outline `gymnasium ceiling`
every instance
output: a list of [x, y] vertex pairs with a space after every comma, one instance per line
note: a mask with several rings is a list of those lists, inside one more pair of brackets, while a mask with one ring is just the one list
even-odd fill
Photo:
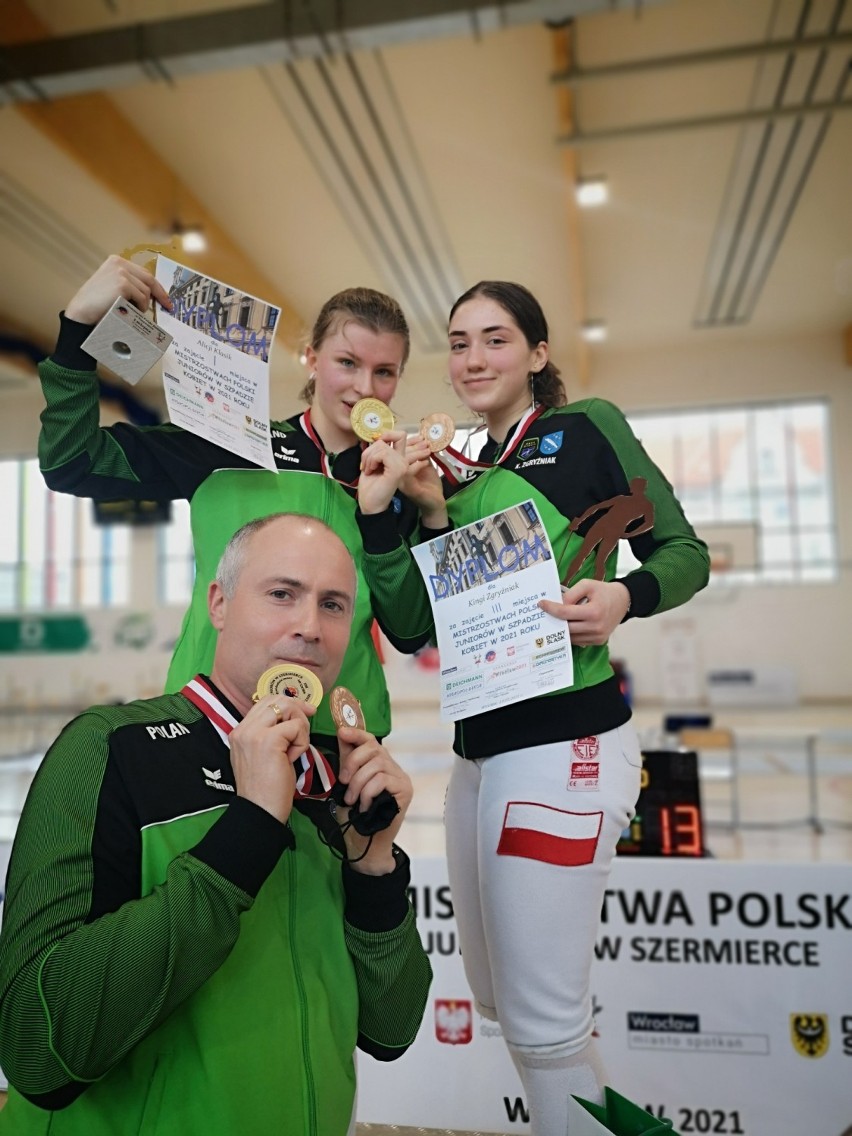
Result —
[[[458, 410], [445, 384], [443, 330], [449, 303], [461, 289], [485, 276], [520, 280], [537, 292], [551, 320], [553, 351], [575, 392], [594, 393], [596, 369], [606, 354], [738, 338], [765, 339], [832, 331], [840, 338], [852, 316], [852, 3], [845, 0], [528, 0], [502, 4], [448, 0], [74, 0], [0, 0], [0, 337], [0, 397], [33, 383], [16, 343], [51, 346], [57, 312], [106, 253], [165, 239], [175, 226], [204, 225], [209, 252], [180, 260], [284, 307], [274, 355], [275, 414], [292, 413], [302, 378], [298, 347], [322, 302], [334, 291], [359, 282], [391, 292], [403, 302], [413, 329], [413, 357], [395, 405], [407, 422], [433, 409]], [[601, 208], [578, 209], [575, 182], [605, 175], [611, 197]], [[578, 333], [583, 320], [605, 320], [609, 338], [591, 346]], [[158, 401], [154, 375], [137, 388], [142, 398]]]

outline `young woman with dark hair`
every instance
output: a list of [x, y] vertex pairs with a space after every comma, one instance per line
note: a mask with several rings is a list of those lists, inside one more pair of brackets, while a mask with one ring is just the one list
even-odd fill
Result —
[[[453, 766], [445, 808], [448, 866], [463, 962], [480, 1014], [498, 1022], [525, 1088], [534, 1136], [569, 1136], [567, 1103], [570, 1093], [599, 1101], [605, 1077], [595, 1050], [589, 977], [604, 890], [619, 836], [632, 818], [640, 784], [641, 756], [627, 706], [609, 660], [607, 641], [620, 622], [649, 616], [686, 602], [708, 579], [708, 550], [694, 533], [664, 476], [648, 457], [617, 407], [592, 397], [568, 405], [559, 372], [549, 358], [547, 321], [537, 300], [526, 288], [509, 282], [481, 281], [453, 305], [449, 323], [449, 374], [454, 391], [466, 408], [482, 417], [489, 435], [477, 461], [439, 453], [440, 481], [421, 440], [409, 441], [405, 457], [382, 440], [365, 450], [359, 492], [366, 578], [395, 634], [421, 634], [430, 624], [427, 593], [408, 549], [395, 533], [388, 504], [400, 483], [417, 481], [422, 520], [435, 530], [472, 523], [531, 499], [545, 525], [563, 584], [562, 601], [540, 601], [540, 607], [567, 624], [572, 645], [573, 681], [560, 690], [468, 717], [456, 723]], [[616, 577], [618, 539], [627, 539], [641, 566], [621, 577]]]

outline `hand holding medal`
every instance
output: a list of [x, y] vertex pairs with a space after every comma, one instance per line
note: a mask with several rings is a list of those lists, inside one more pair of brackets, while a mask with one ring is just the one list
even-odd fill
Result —
[[[348, 821], [356, 832], [363, 836], [371, 836], [375, 833], [387, 828], [399, 811], [399, 807], [395, 798], [384, 788], [371, 802], [366, 810], [361, 811], [360, 800], [349, 808]], [[348, 727], [364, 731], [366, 726], [360, 703], [348, 689], [342, 686], [337, 686], [332, 691], [330, 697], [331, 714], [338, 729]], [[332, 797], [338, 806], [346, 807], [344, 797], [347, 786], [338, 780], [332, 790]]]
[[[238, 795], [255, 803], [285, 824], [289, 819], [294, 801], [299, 773], [296, 767], [310, 746], [310, 720], [322, 695], [320, 681], [306, 668], [280, 663], [261, 674], [252, 697], [253, 704], [241, 721], [236, 721], [224, 710], [214, 722], [227, 734], [235, 787]], [[209, 694], [203, 701], [204, 706], [210, 702]]]
[[[318, 706], [323, 696], [322, 684], [313, 672], [296, 664], [281, 664], [266, 670], [259, 678], [253, 700], [257, 701], [269, 695], [285, 698], [296, 698], [312, 706]], [[366, 837], [387, 827], [399, 811], [396, 799], [384, 789], [372, 801], [367, 810], [361, 812], [358, 801], [349, 808], [348, 820], [354, 830]], [[330, 693], [330, 706], [333, 719], [338, 729], [345, 727], [366, 730], [366, 725], [359, 701], [349, 690], [342, 686], [337, 686]], [[343, 800], [347, 786], [338, 780], [332, 788], [331, 797], [338, 806], [346, 807]], [[269, 708], [275, 716], [277, 725], [284, 719], [282, 709], [276, 700]]]
[[[276, 719], [269, 726], [276, 726], [294, 717], [293, 711], [287, 707], [285, 700], [292, 699], [311, 707], [310, 715], [319, 704], [323, 695], [322, 685], [316, 675], [307, 668], [296, 664], [279, 664], [264, 671], [259, 678], [251, 701], [255, 703], [273, 696], [273, 701], [265, 706]], [[290, 761], [297, 760], [309, 745], [309, 735], [305, 738], [300, 738], [303, 743], [294, 748], [292, 744], [287, 747], [287, 756]], [[305, 717], [300, 707], [299, 716]]]
[[[406, 436], [404, 431], [388, 428], [382, 430], [372, 438], [362, 453], [358, 489], [358, 503], [363, 514], [374, 514], [385, 512], [408, 471], [408, 460], [406, 456]], [[377, 400], [362, 400], [352, 409], [353, 429], [356, 410], [366, 402], [377, 402]]]
[[448, 525], [443, 483], [436, 466], [436, 455], [449, 447], [455, 434], [455, 424], [451, 416], [442, 412], [436, 412], [422, 418], [418, 433], [407, 439], [405, 451], [406, 466], [403, 475], [397, 479], [397, 487], [417, 508], [420, 514], [421, 523], [427, 528], [442, 529]]

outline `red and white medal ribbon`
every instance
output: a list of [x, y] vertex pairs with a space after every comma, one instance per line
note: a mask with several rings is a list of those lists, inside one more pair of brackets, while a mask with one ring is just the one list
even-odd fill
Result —
[[451, 447], [432, 455], [433, 459], [453, 486], [466, 483], [493, 466], [504, 463], [517, 447], [529, 426], [543, 413], [545, 408], [540, 406], [534, 406], [529, 408], [514, 429], [497, 461], [492, 463], [473, 460], [460, 453]]
[[[312, 424], [310, 407], [300, 417], [299, 421], [302, 428], [314, 444], [319, 452], [322, 474], [333, 480], [338, 480], [333, 474], [328, 456], [317, 433]], [[358, 477], [354, 481], [350, 482], [339, 481], [339, 483], [350, 488], [356, 488], [358, 484]], [[362, 451], [366, 445], [362, 445]]]
[[[336, 781], [334, 770], [326, 757], [312, 745], [293, 763], [296, 774], [296, 798], [326, 799]], [[229, 735], [235, 726], [239, 724], [238, 719], [225, 707], [216, 693], [201, 675], [196, 675], [180, 692], [206, 716], [225, 744], [230, 749]]]

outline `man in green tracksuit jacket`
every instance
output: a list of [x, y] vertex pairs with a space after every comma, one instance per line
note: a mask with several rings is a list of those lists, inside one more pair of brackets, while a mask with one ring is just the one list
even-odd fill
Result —
[[[315, 673], [326, 692], [334, 682], [348, 641], [355, 598], [355, 567], [340, 538], [314, 518], [278, 514], [246, 525], [230, 543], [210, 591], [210, 619], [219, 634], [211, 677], [197, 675], [180, 692], [117, 707], [94, 707], [69, 724], [45, 757], [30, 790], [12, 852], [0, 949], [0, 1062], [13, 1088], [0, 1120], [0, 1133], [106, 1136], [126, 1134], [341, 1136], [354, 1129], [355, 1045], [380, 1060], [394, 1059], [412, 1043], [422, 1017], [431, 974], [407, 895], [408, 858], [393, 842], [411, 797], [411, 782], [373, 735], [350, 726], [338, 729], [339, 754], [326, 758], [309, 744], [310, 707], [296, 699], [253, 695], [259, 674], [277, 663], [297, 664]], [[347, 807], [357, 802], [363, 811], [382, 790], [394, 796], [400, 811], [388, 827], [368, 838], [345, 826]], [[335, 814], [326, 791], [337, 773], [346, 794]]]

